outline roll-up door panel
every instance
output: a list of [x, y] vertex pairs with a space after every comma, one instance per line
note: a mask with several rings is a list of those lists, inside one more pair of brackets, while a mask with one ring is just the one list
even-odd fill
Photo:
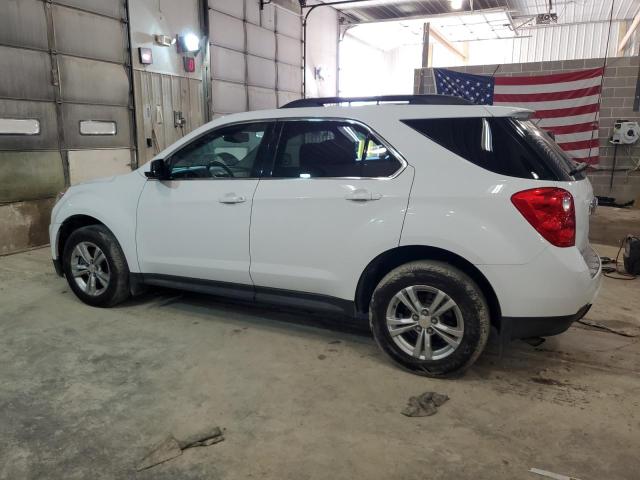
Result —
[[212, 96], [213, 112], [218, 113], [232, 113], [247, 111], [247, 106], [246, 87], [243, 85], [219, 81], [214, 81], [212, 87]]
[[[131, 142], [130, 137], [130, 117], [128, 108], [124, 107], [118, 107], [72, 104], [63, 104], [63, 116], [67, 147], [74, 149], [111, 148], [120, 147], [129, 147]], [[116, 135], [82, 135], [80, 132], [80, 122], [90, 120], [104, 122], [115, 122], [116, 126]]]
[[231, 16], [213, 11], [210, 11], [210, 38], [212, 44], [229, 48], [241, 51], [245, 50], [245, 38], [243, 21]]
[[115, 64], [66, 56], [59, 56], [62, 96], [64, 101], [118, 105], [127, 106], [129, 102], [129, 79], [123, 66]]
[[260, 23], [260, 5], [259, 1], [254, 1], [250, 0], [245, 2], [246, 6], [245, 14], [247, 22], [257, 25], [261, 24]]
[[213, 78], [243, 83], [245, 82], [245, 56], [241, 53], [221, 47], [211, 46], [211, 73]]
[[275, 89], [276, 85], [276, 65], [274, 61], [252, 56], [247, 56], [248, 78], [248, 84], [252, 86], [257, 86]]
[[54, 6], [54, 18], [56, 37], [56, 47], [59, 52], [95, 59], [125, 63], [125, 46], [123, 42], [123, 27], [120, 21], [64, 7]]
[[278, 91], [278, 107], [282, 106], [290, 102], [301, 98], [301, 94], [300, 93], [296, 93], [284, 91]]
[[6, 97], [19, 99], [50, 100], [55, 100], [54, 88], [52, 84], [51, 61], [49, 53], [0, 46], [0, 56], [2, 63], [0, 70], [0, 97]]
[[278, 61], [281, 62], [301, 66], [302, 62], [302, 48], [301, 41], [281, 34], [277, 34], [277, 43]]
[[277, 101], [276, 94], [274, 90], [255, 87], [248, 87], [249, 103], [249, 110], [273, 109], [277, 107]]
[[281, 63], [277, 63], [278, 73], [278, 90], [285, 90], [293, 92], [301, 92], [302, 73], [300, 68]]
[[53, 150], [58, 148], [58, 131], [55, 104], [52, 102], [32, 102], [20, 100], [8, 100], [0, 99], [0, 118], [21, 119], [36, 119], [39, 123], [39, 133], [36, 135], [0, 135], [0, 150], [24, 150], [49, 149]]
[[29, 200], [54, 196], [64, 188], [64, 175], [60, 153], [56, 151], [10, 152], [0, 152], [0, 192], [0, 203]]
[[274, 60], [276, 51], [275, 36], [274, 32], [254, 25], [247, 24], [247, 50], [249, 54], [255, 55]]
[[[243, 6], [244, 0], [209, 0], [209, 7], [220, 12], [223, 12], [241, 19], [243, 18], [244, 4]], [[260, 1], [256, 1], [254, 2], [248, 2], [251, 3], [255, 3], [257, 7]]]
[[300, 16], [292, 12], [280, 8], [276, 9], [277, 23], [277, 30], [278, 32], [297, 39], [301, 39], [302, 32], [301, 29], [301, 23]]
[[22, 46], [31, 48], [44, 49], [48, 48], [46, 19], [44, 11], [44, 2], [37, 0], [21, 0], [19, 1], [4, 2], [2, 6], [2, 12], [0, 15], [0, 43], [11, 45]]
[[124, 9], [124, 2], [121, 0], [55, 0], [55, 3], [61, 4], [74, 7], [96, 13], [116, 18], [124, 18], [125, 14]]
[[264, 28], [274, 31], [276, 30], [275, 17], [276, 13], [275, 12], [276, 8], [272, 4], [264, 5], [264, 9], [261, 12], [261, 20], [260, 25]]

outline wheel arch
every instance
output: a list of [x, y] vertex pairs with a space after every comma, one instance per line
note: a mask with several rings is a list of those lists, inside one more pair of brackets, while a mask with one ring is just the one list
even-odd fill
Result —
[[102, 221], [90, 215], [82, 214], [76, 214], [68, 217], [63, 221], [58, 231], [56, 250], [57, 258], [62, 259], [66, 242], [71, 234], [76, 230], [83, 227], [91, 225], [101, 225], [108, 229], [113, 233], [111, 229]]
[[368, 314], [370, 301], [376, 287], [385, 275], [399, 266], [412, 261], [425, 260], [436, 260], [448, 263], [456, 267], [471, 277], [482, 290], [489, 305], [492, 325], [499, 327], [501, 312], [497, 296], [492, 286], [482, 272], [474, 265], [464, 258], [450, 251], [436, 247], [417, 245], [401, 246], [385, 251], [372, 260], [364, 270], [359, 279], [356, 290], [355, 307], [358, 314]]

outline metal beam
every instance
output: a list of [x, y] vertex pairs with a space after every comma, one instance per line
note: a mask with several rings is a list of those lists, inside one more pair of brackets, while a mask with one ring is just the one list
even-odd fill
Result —
[[467, 55], [456, 47], [455, 45], [446, 38], [437, 30], [433, 27], [430, 27], [430, 35], [436, 39], [444, 46], [450, 51], [464, 60], [467, 60]]
[[619, 53], [623, 51], [632, 35], [638, 26], [640, 22], [640, 11], [638, 11], [629, 29], [621, 41], [618, 47], [618, 51]]

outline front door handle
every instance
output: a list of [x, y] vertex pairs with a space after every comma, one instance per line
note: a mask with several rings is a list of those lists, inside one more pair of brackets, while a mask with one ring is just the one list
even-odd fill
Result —
[[242, 203], [246, 201], [246, 197], [237, 195], [235, 193], [231, 192], [232, 193], [228, 193], [223, 196], [219, 198], [219, 202], [222, 203], [227, 204], [231, 204]]
[[346, 199], [352, 201], [360, 201], [362, 202], [367, 201], [378, 200], [382, 198], [382, 194], [378, 193], [373, 193], [365, 189], [356, 189], [345, 196]]

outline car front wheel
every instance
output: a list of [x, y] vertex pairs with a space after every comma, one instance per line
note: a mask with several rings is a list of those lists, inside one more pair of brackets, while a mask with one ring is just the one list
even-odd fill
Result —
[[116, 239], [108, 229], [101, 225], [90, 225], [76, 230], [71, 234], [65, 244], [63, 255], [63, 271], [70, 287], [79, 299], [92, 306], [109, 307], [121, 302], [129, 297], [129, 272], [125, 257]]
[[374, 292], [370, 306], [371, 328], [376, 341], [383, 351], [402, 367], [420, 375], [439, 377], [460, 373], [473, 364], [485, 347], [490, 331], [490, 315], [486, 300], [480, 288], [468, 275], [448, 263], [433, 261], [418, 261], [405, 264], [393, 270], [382, 279]]

